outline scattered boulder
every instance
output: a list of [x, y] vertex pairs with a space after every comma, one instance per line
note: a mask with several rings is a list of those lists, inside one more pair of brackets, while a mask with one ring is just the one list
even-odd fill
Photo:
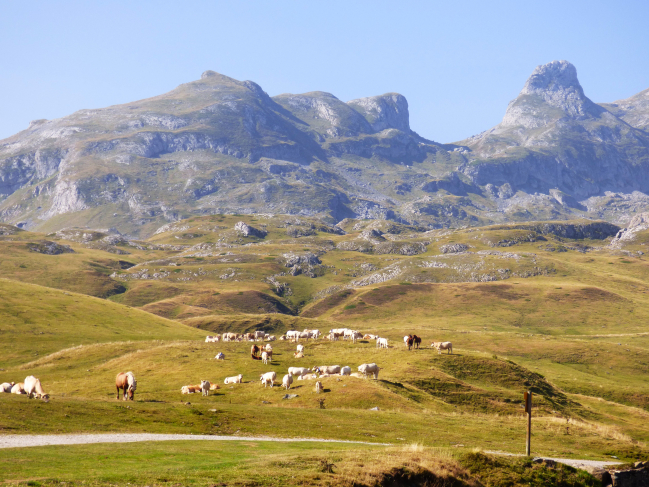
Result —
[[44, 254], [49, 255], [57, 255], [67, 253], [76, 253], [70, 246], [66, 245], [62, 245], [51, 241], [43, 240], [43, 241], [28, 243], [27, 246], [30, 251]]
[[440, 251], [445, 254], [450, 253], [459, 253], [464, 252], [468, 250], [468, 245], [460, 243], [456, 243], [458, 244], [449, 244], [443, 245], [440, 247]]
[[249, 225], [242, 221], [236, 223], [234, 227], [235, 231], [240, 234], [246, 237], [251, 236], [260, 238], [264, 238], [267, 234], [267, 231], [257, 229]]
[[285, 267], [293, 267], [297, 265], [303, 265], [312, 266], [321, 264], [321, 260], [319, 258], [316, 254], [309, 252], [300, 254], [292, 253], [287, 253], [282, 255], [284, 262]]

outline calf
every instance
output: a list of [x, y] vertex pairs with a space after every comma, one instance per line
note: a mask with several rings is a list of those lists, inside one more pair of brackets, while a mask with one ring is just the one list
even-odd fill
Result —
[[297, 347], [297, 352], [304, 352], [304, 345], [300, 344], [298, 344]]
[[269, 372], [267, 372], [260, 375], [260, 379], [265, 388], [268, 384], [270, 384], [271, 388], [274, 386], [274, 383], [276, 379], [276, 373], [273, 371]]
[[202, 396], [209, 396], [210, 387], [211, 385], [209, 381], [205, 380], [201, 380], [201, 388]]
[[289, 390], [293, 382], [293, 376], [290, 374], [288, 374], [283, 377], [282, 386], [286, 388], [285, 389]]
[[264, 351], [263, 353], [262, 351], [262, 363], [264, 364], [268, 364], [269, 360], [268, 359], [268, 352]]

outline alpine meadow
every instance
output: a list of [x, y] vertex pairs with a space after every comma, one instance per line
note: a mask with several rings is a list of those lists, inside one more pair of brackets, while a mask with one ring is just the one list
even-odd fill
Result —
[[[0, 483], [23, 485], [124, 485], [539, 486], [649, 486], [649, 89], [623, 100], [599, 104], [589, 99], [571, 62], [553, 61], [535, 68], [496, 126], [464, 140], [444, 144], [424, 138], [410, 127], [408, 100], [396, 92], [344, 101], [325, 91], [269, 96], [260, 85], [209, 71], [167, 93], [126, 104], [82, 110], [56, 120], [36, 120], [0, 145]], [[531, 416], [531, 455], [525, 454], [529, 412]], [[523, 397], [531, 392], [531, 414]]]

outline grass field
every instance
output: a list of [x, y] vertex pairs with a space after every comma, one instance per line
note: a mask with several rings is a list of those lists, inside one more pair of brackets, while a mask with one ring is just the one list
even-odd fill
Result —
[[[514, 227], [424, 231], [396, 224], [378, 240], [361, 238], [361, 230], [388, 226], [367, 221], [344, 223], [347, 235], [339, 235], [315, 220], [229, 216], [190, 218], [136, 246], [119, 246], [127, 255], [83, 241], [22, 232], [0, 238], [3, 261], [11, 264], [0, 284], [0, 381], [22, 381], [27, 374], [39, 377], [52, 398], [47, 403], [9, 394], [0, 394], [0, 434], [127, 431], [313, 437], [420, 445], [431, 459], [444, 448], [464, 483], [472, 449], [523, 452], [525, 427], [521, 396], [526, 389], [535, 392], [533, 453], [543, 455], [631, 461], [649, 457], [649, 285], [649, 265], [641, 252], [647, 240], [643, 233], [621, 250], [607, 247], [606, 240], [573, 240]], [[390, 349], [377, 350], [373, 341], [348, 342], [308, 341], [304, 359], [294, 359], [295, 343], [273, 341], [274, 359], [268, 366], [250, 358], [250, 343], [204, 343], [205, 334], [262, 329], [277, 336], [290, 329], [319, 328], [322, 332], [341, 325], [389, 338]], [[358, 365], [373, 362], [381, 365], [380, 381], [337, 377], [323, 378], [324, 394], [315, 394], [313, 381], [295, 381], [291, 392], [298, 397], [282, 399], [287, 390], [260, 386], [259, 373], [274, 370], [280, 383], [289, 366]], [[136, 401], [126, 404], [115, 400], [114, 374], [131, 369], [139, 380]], [[29, 250], [28, 243], [49, 239], [71, 247], [75, 252], [48, 256]], [[203, 378], [222, 385], [209, 397], [180, 394], [181, 385], [198, 383]], [[231, 229], [241, 219], [268, 232], [265, 238], [242, 237]], [[228, 472], [239, 472], [243, 447], [224, 453]], [[321, 263], [301, 264], [297, 270], [287, 267], [288, 256], [314, 254]], [[100, 288], [73, 277], [102, 265]], [[407, 351], [401, 337], [412, 332], [424, 338], [421, 350]], [[430, 348], [431, 341], [453, 341], [454, 353], [440, 355]], [[189, 458], [178, 470], [200, 485], [200, 468], [195, 473]], [[425, 243], [424, 253], [401, 254], [403, 243]], [[290, 239], [286, 232], [297, 225], [315, 235]], [[223, 385], [224, 376], [243, 374], [244, 384]], [[93, 482], [109, 482], [109, 473], [88, 473]], [[135, 484], [155, 483], [157, 477], [143, 472]], [[448, 244], [465, 244], [464, 251], [443, 253]], [[242, 483], [266, 483], [257, 472]], [[391, 469], [378, 469], [381, 473], [359, 485], [370, 485]], [[27, 462], [30, 452], [16, 450], [11, 453]], [[152, 450], [175, 451], [170, 445], [151, 445]], [[268, 445], [264, 458], [282, 454]], [[371, 246], [361, 252], [348, 249], [360, 244]], [[364, 454], [349, 448], [346, 459]], [[218, 350], [226, 355], [225, 361], [213, 360]], [[28, 472], [5, 480], [33, 478]], [[302, 481], [316, 483], [311, 471]], [[127, 473], [114, 482], [129, 483]], [[344, 478], [330, 477], [332, 485]]]

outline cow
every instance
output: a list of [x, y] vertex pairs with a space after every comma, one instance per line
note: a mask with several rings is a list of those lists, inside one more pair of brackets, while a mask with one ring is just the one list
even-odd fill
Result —
[[283, 377], [282, 385], [285, 389], [289, 390], [293, 382], [293, 376], [290, 374], [288, 374]]
[[340, 375], [343, 376], [349, 376], [351, 373], [351, 368], [348, 366], [343, 366], [340, 371]]
[[220, 389], [220, 386], [218, 384], [214, 383], [210, 383], [210, 391], [212, 391]]
[[453, 352], [452, 342], [433, 342], [430, 347], [436, 348], [438, 352], [438, 354], [441, 354], [442, 350], [448, 350], [447, 354], [448, 353], [452, 354]]
[[26, 394], [25, 390], [24, 389], [24, 383], [16, 383], [12, 386], [11, 391], [11, 393], [16, 394]]
[[134, 393], [137, 387], [137, 382], [135, 378], [133, 373], [129, 371], [125, 373], [122, 372], [117, 374], [115, 383], [117, 391], [117, 399], [119, 400], [120, 389], [124, 390], [123, 391], [123, 400], [127, 400], [127, 392], [128, 394], [128, 399], [133, 401], [134, 397]]
[[206, 336], [205, 343], [218, 342], [219, 342], [220, 338], [219, 335], [215, 335], [217, 336]]
[[321, 336], [321, 334], [319, 330], [312, 330], [306, 329], [302, 332], [304, 333], [308, 333], [310, 338], [317, 339]]
[[225, 384], [231, 384], [242, 383], [242, 374], [237, 375], [239, 376], [234, 376], [225, 378], [224, 383]]
[[337, 365], [331, 366], [323, 366], [325, 365], [317, 367], [313, 367], [313, 370], [318, 372], [322, 374], [339, 374], [341, 370], [341, 366]]
[[351, 335], [352, 342], [355, 343], [356, 343], [356, 341], [363, 338], [363, 334], [357, 331], [353, 331]]
[[351, 376], [349, 377], [362, 378], [367, 378], [364, 375], [358, 372], [353, 372], [349, 374]]
[[323, 387], [321, 381], [317, 381], [315, 384], [315, 392], [318, 394], [322, 391]]
[[388, 348], [388, 340], [387, 338], [383, 338], [377, 337], [376, 342], [376, 347], [379, 348]]
[[370, 363], [372, 364], [363, 364], [358, 367], [358, 371], [364, 375], [365, 377], [369, 374], [373, 374], [375, 379], [378, 379], [378, 376], [380, 368], [374, 363]]
[[268, 352], [272, 352], [273, 349], [271, 345], [269, 344], [268, 343], [265, 347], [265, 350]]
[[301, 332], [294, 330], [289, 330], [291, 331], [287, 331], [285, 335], [287, 340], [299, 341], [300, 334]]
[[221, 352], [219, 352], [215, 357], [216, 360], [224, 360], [224, 354]]
[[294, 352], [294, 358], [299, 359], [299, 358], [303, 358], [304, 356], [305, 355], [301, 352]]
[[257, 354], [260, 352], [260, 348], [256, 345], [252, 345], [251, 350], [251, 358], [254, 360], [261, 360], [261, 356], [260, 358]]
[[306, 375], [298, 376], [297, 380], [312, 380], [318, 378], [317, 374], [304, 374]]
[[410, 336], [411, 335], [407, 335], [403, 338], [405, 346], [409, 345], [408, 344], [408, 340]]
[[276, 339], [277, 338], [273, 335], [267, 335], [265, 338], [266, 341], [275, 341]]
[[422, 341], [421, 337], [416, 336], [418, 335], [413, 335], [413, 343], [416, 349], [419, 349]]
[[206, 380], [201, 380], [201, 388], [202, 396], [209, 396], [209, 393], [211, 386], [210, 382]]
[[254, 332], [254, 338], [256, 339], [263, 340], [267, 334], [263, 331], [259, 331], [259, 330]]
[[181, 389], [181, 393], [184, 394], [191, 394], [196, 393], [200, 391], [202, 391], [202, 386], [199, 384], [195, 385], [190, 385], [182, 386]]
[[296, 350], [297, 348], [297, 352], [302, 352], [303, 354], [304, 350], [304, 345], [300, 344], [298, 344]]
[[378, 335], [369, 334], [365, 334], [363, 337], [363, 339], [370, 340], [378, 338]]
[[288, 369], [288, 373], [294, 376], [298, 376], [298, 377], [311, 372], [311, 369], [304, 367], [289, 367]]
[[276, 373], [273, 371], [269, 372], [267, 372], [260, 375], [260, 379], [265, 388], [270, 382], [271, 389], [274, 385], [274, 383], [276, 379]]
[[262, 363], [264, 364], [268, 364], [269, 360], [268, 359], [268, 352], [264, 351], [261, 355], [262, 359]]
[[0, 385], [0, 393], [11, 393], [11, 390], [12, 388], [15, 384], [15, 382], [11, 382], [11, 383], [6, 382], [1, 384]]
[[48, 399], [49, 395], [45, 393], [42, 387], [41, 383], [39, 379], [33, 376], [29, 376], [25, 378], [24, 384], [24, 388], [30, 399], [33, 397], [43, 399]]

